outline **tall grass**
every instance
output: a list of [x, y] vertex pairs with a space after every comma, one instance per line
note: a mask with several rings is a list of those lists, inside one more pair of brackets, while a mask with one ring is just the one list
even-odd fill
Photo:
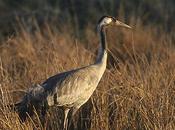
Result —
[[[175, 129], [175, 64], [175, 49], [170, 36], [162, 32], [157, 34], [155, 29], [151, 27], [144, 27], [140, 24], [136, 24], [133, 31], [123, 30], [119, 28], [109, 28], [108, 32], [109, 54], [108, 67], [97, 89], [90, 100], [82, 107], [73, 119], [71, 129], [83, 129], [98, 130], [171, 130]], [[47, 115], [45, 126], [43, 126], [37, 114], [34, 118], [29, 118], [26, 122], [22, 123], [19, 119], [17, 114], [8, 109], [7, 104], [19, 101], [24, 94], [23, 91], [27, 91], [33, 84], [40, 83], [50, 76], [63, 71], [86, 65], [92, 63], [95, 58], [96, 51], [98, 47], [98, 37], [91, 27], [87, 27], [85, 30], [85, 38], [81, 40], [74, 37], [72, 27], [63, 26], [60, 31], [45, 24], [45, 27], [41, 30], [38, 28], [32, 33], [24, 28], [21, 28], [17, 35], [8, 39], [0, 44], [0, 87], [1, 91], [0, 102], [0, 129], [5, 130], [16, 130], [49, 129], [59, 129], [62, 124], [63, 112], [55, 108], [50, 108]]]

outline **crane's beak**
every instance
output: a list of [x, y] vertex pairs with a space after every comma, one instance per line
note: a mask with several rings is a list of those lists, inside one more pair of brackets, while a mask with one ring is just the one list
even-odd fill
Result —
[[131, 29], [133, 28], [128, 25], [117, 20], [116, 19], [115, 25], [127, 28]]

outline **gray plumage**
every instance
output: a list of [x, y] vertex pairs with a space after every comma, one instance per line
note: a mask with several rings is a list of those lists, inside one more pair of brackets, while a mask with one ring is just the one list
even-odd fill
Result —
[[98, 31], [100, 38], [100, 46], [97, 59], [95, 63], [84, 67], [69, 71], [58, 74], [49, 78], [44, 82], [40, 85], [37, 85], [28, 92], [24, 97], [21, 102], [15, 105], [18, 112], [21, 118], [24, 120], [26, 119], [26, 112], [28, 112], [30, 116], [31, 115], [33, 114], [33, 106], [37, 109], [43, 109], [43, 106], [44, 108], [46, 103], [49, 106], [53, 106], [53, 105], [62, 107], [64, 110], [65, 115], [64, 120], [64, 129], [68, 129], [67, 128], [68, 121], [67, 116], [70, 110], [72, 110], [72, 117], [78, 109], [85, 103], [86, 103], [91, 96], [95, 90], [106, 68], [107, 56], [107, 46], [105, 32], [105, 28], [109, 25], [114, 25], [123, 26], [129, 28], [131, 27], [117, 20], [113, 17], [109, 16], [104, 16], [99, 20], [98, 25]]

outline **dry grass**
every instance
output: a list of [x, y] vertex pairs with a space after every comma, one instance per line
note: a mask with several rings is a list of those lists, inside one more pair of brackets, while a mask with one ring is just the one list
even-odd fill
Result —
[[[110, 50], [108, 68], [97, 89], [89, 102], [82, 107], [75, 117], [73, 122], [72, 129], [108, 130], [175, 130], [175, 59], [175, 47], [172, 42], [171, 37], [161, 32], [157, 37], [156, 31], [150, 27], [143, 27], [140, 25], [136, 25], [133, 33], [129, 31], [109, 28], [108, 33], [109, 48]], [[60, 129], [61, 119], [63, 113], [55, 108], [50, 108], [48, 115], [47, 126], [42, 126], [38, 116], [33, 119], [29, 118], [27, 122], [21, 124], [16, 113], [10, 112], [6, 105], [19, 100], [23, 93], [17, 90], [26, 90], [33, 84], [40, 83], [50, 76], [63, 71], [86, 65], [93, 62], [98, 45], [98, 37], [90, 27], [87, 28], [85, 32], [87, 38], [82, 40], [76, 39], [72, 34], [72, 30], [63, 26], [61, 31], [59, 31], [46, 25], [43, 30], [36, 30], [33, 34], [23, 29], [18, 32], [17, 36], [10, 38], [2, 43], [0, 47], [0, 87], [1, 91], [0, 106], [0, 129], [5, 130], [16, 130], [49, 129]], [[65, 31], [69, 29], [69, 33]]]

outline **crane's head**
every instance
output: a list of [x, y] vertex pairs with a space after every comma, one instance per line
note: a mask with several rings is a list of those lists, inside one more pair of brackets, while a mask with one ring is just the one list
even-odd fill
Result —
[[107, 26], [112, 25], [119, 26], [131, 29], [132, 28], [128, 25], [119, 21], [115, 18], [111, 16], [104, 16], [99, 20], [98, 25], [98, 29], [100, 29]]

